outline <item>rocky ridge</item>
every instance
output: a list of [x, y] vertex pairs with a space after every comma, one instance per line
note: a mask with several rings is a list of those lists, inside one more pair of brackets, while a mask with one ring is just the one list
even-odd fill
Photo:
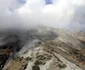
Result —
[[[6, 56], [5, 57], [1, 56], [0, 58], [3, 59], [1, 58], [5, 58], [7, 59], [6, 60], [4, 59], [4, 63], [2, 62], [0, 63], [2, 63], [0, 67], [2, 68], [0, 69], [7, 70], [57, 70], [55, 69], [60, 70], [84, 70], [85, 68], [85, 34], [84, 32], [80, 32], [74, 31], [67, 29], [62, 29], [46, 28], [40, 28], [36, 29], [29, 30], [25, 33], [19, 34], [13, 34], [12, 36], [8, 35], [4, 40], [6, 41], [2, 41], [6, 44], [1, 45], [0, 50], [4, 51], [5, 52], [0, 52], [0, 55], [5, 55], [9, 56], [6, 58]], [[5, 46], [6, 46], [6, 49], [2, 48]]]

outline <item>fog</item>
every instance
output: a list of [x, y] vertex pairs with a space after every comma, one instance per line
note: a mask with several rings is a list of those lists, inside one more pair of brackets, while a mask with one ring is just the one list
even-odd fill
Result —
[[3, 30], [1, 29], [11, 28], [26, 29], [34, 27], [38, 25], [42, 25], [51, 27], [60, 28], [69, 28], [79, 30], [83, 30], [84, 32], [85, 28], [85, 23], [84, 25], [85, 19], [85, 0], [0, 0], [0, 29]]

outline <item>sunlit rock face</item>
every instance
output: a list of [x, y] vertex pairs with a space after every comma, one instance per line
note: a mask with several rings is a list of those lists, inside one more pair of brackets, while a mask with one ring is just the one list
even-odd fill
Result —
[[[17, 70], [21, 69], [26, 70], [56, 70], [70, 70], [68, 69], [74, 70], [72, 69], [79, 70], [84, 70], [85, 64], [85, 33], [83, 32], [79, 32], [67, 29], [58, 29], [46, 27], [37, 27], [39, 28], [35, 28], [27, 30], [23, 30], [18, 32], [18, 30], [16, 31], [11, 31], [4, 33], [3, 34], [3, 35], [0, 35], [0, 41], [4, 43], [0, 45], [0, 57], [1, 61], [0, 68], [5, 70], [7, 69], [9, 70], [17, 68], [15, 69]], [[0, 33], [2, 34], [2, 32]], [[3, 58], [5, 59], [2, 59]]]

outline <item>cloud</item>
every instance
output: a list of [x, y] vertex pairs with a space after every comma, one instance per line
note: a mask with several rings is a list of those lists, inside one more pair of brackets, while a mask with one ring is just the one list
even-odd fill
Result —
[[26, 3], [26, 0], [12, 0], [12, 1], [9, 7], [8, 7], [10, 11], [13, 11], [20, 8], [21, 7]]
[[4, 1], [0, 1], [1, 5], [0, 3], [0, 28], [9, 28], [9, 27], [13, 28], [17, 27], [18, 28], [27, 28], [37, 25], [42, 25], [40, 24], [53, 27], [57, 28], [55, 27], [68, 27], [77, 29], [81, 30], [79, 29], [84, 29], [85, 27], [83, 26], [85, 21], [84, 18], [85, 20], [85, 0], [2, 0]]

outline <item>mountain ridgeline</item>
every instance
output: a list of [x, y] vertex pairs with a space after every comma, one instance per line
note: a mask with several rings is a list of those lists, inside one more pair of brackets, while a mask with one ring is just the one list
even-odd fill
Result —
[[36, 28], [23, 31], [16, 30], [14, 31], [8, 31], [0, 32], [0, 70], [63, 70], [70, 70], [67, 68], [70, 68], [72, 70], [84, 70], [85, 68], [85, 33], [83, 32], [74, 31], [69, 29], [59, 29], [43, 27], [38, 27], [40, 28]]

